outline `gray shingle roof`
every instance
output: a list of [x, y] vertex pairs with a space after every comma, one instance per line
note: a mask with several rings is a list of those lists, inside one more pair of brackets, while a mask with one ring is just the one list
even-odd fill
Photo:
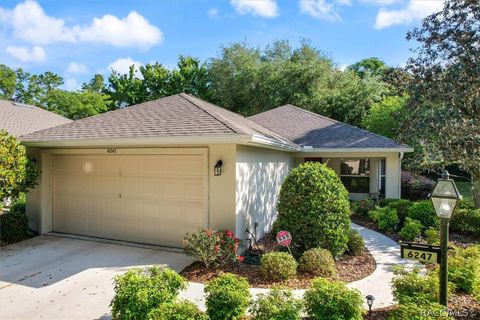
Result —
[[22, 136], [22, 141], [45, 141], [75, 139], [120, 138], [141, 137], [188, 136], [235, 135], [242, 134], [261, 135], [280, 143], [289, 145], [293, 147], [298, 147], [289, 141], [252, 121], [242, 116], [190, 95], [181, 93], [121, 109], [82, 119], [64, 125]]
[[302, 109], [292, 105], [286, 105], [249, 117], [249, 119], [297, 144], [301, 146], [311, 146], [314, 148], [403, 148], [408, 147], [390, 139], [370, 132]]
[[71, 120], [43, 109], [37, 107], [0, 99], [0, 130], [5, 130], [12, 135], [19, 136], [31, 133], [40, 130], [72, 122]]

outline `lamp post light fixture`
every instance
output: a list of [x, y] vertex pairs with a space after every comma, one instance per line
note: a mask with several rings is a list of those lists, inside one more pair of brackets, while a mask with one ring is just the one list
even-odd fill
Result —
[[373, 295], [367, 295], [366, 297], [368, 308], [369, 306], [369, 318], [371, 318], [372, 312], [372, 308], [375, 298]]
[[440, 287], [439, 300], [440, 304], [446, 307], [448, 298], [447, 296], [448, 284], [448, 255], [449, 221], [453, 213], [458, 202], [462, 197], [458, 191], [454, 181], [450, 177], [449, 173], [445, 170], [442, 175], [441, 179], [438, 180], [430, 196], [436, 213], [441, 220], [440, 237]]

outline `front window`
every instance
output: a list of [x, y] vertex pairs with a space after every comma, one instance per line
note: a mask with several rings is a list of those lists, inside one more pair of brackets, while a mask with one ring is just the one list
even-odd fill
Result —
[[370, 163], [369, 159], [353, 159], [349, 160], [341, 160], [341, 172], [340, 177], [342, 182], [346, 188], [350, 193], [370, 193]]

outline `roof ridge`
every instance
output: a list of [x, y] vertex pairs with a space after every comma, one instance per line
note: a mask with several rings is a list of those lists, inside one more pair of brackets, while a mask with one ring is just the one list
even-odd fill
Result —
[[[405, 145], [392, 139], [370, 131], [338, 120], [333, 119], [317, 113], [301, 108], [291, 104], [287, 104], [282, 106], [280, 106], [276, 108], [284, 107], [288, 106], [304, 112], [310, 114], [311, 114], [317, 117], [331, 121], [335, 123], [353, 128], [376, 136], [385, 140], [393, 141], [394, 142], [401, 145]], [[271, 110], [264, 111], [267, 112], [274, 109], [269, 109]]]
[[[207, 110], [198, 104], [193, 101], [192, 100], [192, 96], [186, 93], [182, 92], [177, 94], [178, 95], [192, 104], [199, 109], [213, 117], [216, 120], [223, 124], [234, 133], [241, 134], [242, 132], [234, 125], [219, 114], [218, 113], [212, 114], [212, 112]], [[203, 102], [210, 104], [209, 102], [199, 98], [195, 97], [193, 97], [200, 100]], [[228, 111], [230, 110], [224, 109]], [[222, 120], [218, 119], [221, 118]]]

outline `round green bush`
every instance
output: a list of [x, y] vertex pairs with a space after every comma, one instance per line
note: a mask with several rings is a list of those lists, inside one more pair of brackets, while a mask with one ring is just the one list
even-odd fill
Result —
[[364, 253], [365, 245], [364, 240], [358, 231], [351, 229], [349, 233], [348, 248], [348, 253], [353, 256], [360, 256]]
[[184, 300], [176, 302], [170, 303], [165, 303], [161, 305], [157, 308], [151, 311], [148, 316], [148, 320], [208, 320], [208, 316], [200, 311], [198, 307], [193, 303], [189, 301]]
[[431, 245], [439, 245], [440, 243], [440, 233], [438, 229], [436, 228], [430, 227], [432, 228], [428, 228], [424, 233], [426, 242]]
[[311, 162], [307, 162], [292, 170], [283, 183], [280, 191], [278, 205], [278, 225], [292, 234], [294, 252], [299, 255], [308, 249], [322, 247], [330, 251], [333, 256], [339, 256], [347, 249], [348, 235], [350, 227], [350, 206], [347, 191], [335, 172], [324, 164]]
[[414, 203], [408, 210], [408, 216], [413, 219], [420, 221], [425, 228], [434, 227], [438, 227], [439, 223], [439, 220], [435, 212], [432, 202], [429, 200], [419, 201]]
[[270, 279], [274, 281], [281, 281], [286, 280], [296, 275], [297, 263], [295, 259], [291, 254], [284, 252], [270, 252], [262, 255], [260, 263], [260, 271], [263, 276]]
[[471, 209], [465, 208], [457, 208], [453, 214], [452, 218], [450, 222], [451, 230], [462, 234], [466, 234], [474, 236], [480, 237], [480, 209], [470, 208]]
[[475, 245], [467, 248], [457, 248], [452, 252], [452, 256], [449, 260], [448, 268], [449, 276], [449, 281], [455, 285], [458, 290], [470, 294], [480, 301], [480, 245]]
[[115, 282], [114, 289], [115, 295], [110, 305], [112, 308], [112, 319], [135, 320], [147, 319], [148, 314], [154, 309], [165, 303], [170, 303], [174, 301], [180, 291], [186, 288], [186, 282], [184, 278], [171, 269], [155, 266], [147, 269], [131, 269], [124, 274], [115, 277]]
[[306, 309], [308, 314], [313, 320], [336, 319], [362, 320], [364, 311], [363, 306], [363, 298], [359, 291], [354, 289], [350, 289], [342, 282], [336, 281], [332, 281], [322, 278], [317, 278], [312, 281], [312, 286], [305, 292], [304, 297]]
[[424, 302], [420, 304], [414, 303], [401, 304], [389, 314], [388, 320], [448, 320], [452, 320], [455, 318], [450, 317], [444, 306], [434, 302]]
[[257, 299], [250, 308], [250, 312], [254, 320], [301, 320], [302, 303], [301, 300], [295, 299], [291, 291], [285, 290], [281, 290], [274, 288], [267, 294], [260, 294]]
[[369, 212], [369, 217], [378, 224], [379, 229], [385, 231], [395, 231], [398, 227], [399, 223], [399, 219], [396, 210], [389, 207], [384, 207], [382, 208], [378, 208]]
[[411, 206], [414, 203], [406, 199], [396, 199], [398, 200], [391, 201], [388, 205], [389, 208], [394, 209], [396, 210], [399, 220], [399, 228], [402, 228], [408, 215], [408, 211]]
[[400, 232], [400, 236], [405, 240], [410, 241], [416, 240], [415, 239], [420, 236], [423, 228], [422, 224], [420, 221], [412, 219], [408, 217], [407, 217], [405, 221], [404, 227], [403, 227]]
[[336, 274], [335, 263], [333, 258], [331, 254], [328, 250], [320, 248], [315, 248], [307, 250], [303, 253], [300, 259], [299, 268], [301, 271], [309, 273], [316, 276], [330, 277]]
[[237, 320], [242, 319], [245, 315], [248, 307], [250, 303], [251, 297], [249, 290], [249, 285], [246, 279], [229, 273], [224, 273], [207, 283], [204, 290], [206, 294], [206, 301], [207, 313], [210, 320]]

